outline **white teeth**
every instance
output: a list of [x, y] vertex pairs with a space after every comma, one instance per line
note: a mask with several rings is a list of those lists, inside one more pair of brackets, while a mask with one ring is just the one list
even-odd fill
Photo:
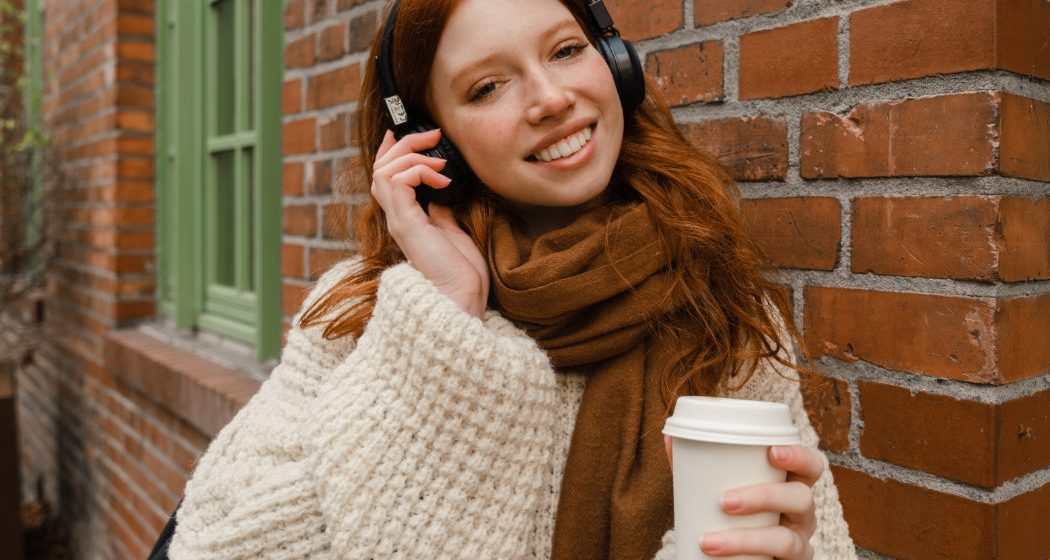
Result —
[[591, 138], [591, 130], [589, 126], [580, 131], [553, 144], [543, 149], [534, 155], [536, 159], [547, 162], [566, 157], [574, 154], [580, 150]]

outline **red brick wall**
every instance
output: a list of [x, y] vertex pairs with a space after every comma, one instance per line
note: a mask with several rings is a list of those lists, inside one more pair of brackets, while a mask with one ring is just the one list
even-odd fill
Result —
[[[1050, 555], [1050, 534], [1042, 529], [1050, 512], [1050, 419], [1050, 115], [1050, 3], [1045, 0], [858, 0], [846, 3], [791, 0], [609, 0], [621, 30], [640, 47], [647, 70], [665, 92], [688, 139], [720, 160], [742, 184], [744, 216], [782, 275], [809, 350], [819, 361], [824, 399], [809, 403], [836, 475], [853, 538], [873, 558], [1042, 558]], [[45, 118], [72, 185], [62, 257], [50, 276], [46, 305], [50, 334], [19, 373], [19, 411], [24, 447], [26, 493], [38, 484], [71, 522], [81, 557], [142, 558], [181, 491], [194, 457], [259, 383], [203, 357], [194, 343], [115, 329], [153, 314], [153, 2], [149, 0], [47, 0]], [[310, 282], [353, 247], [344, 240], [348, 206], [365, 201], [365, 195], [335, 181], [357, 153], [352, 135], [358, 83], [383, 0], [289, 0], [285, 9], [283, 288], [286, 327]]]
[[855, 542], [872, 553], [898, 558], [1043, 558], [1050, 555], [1050, 535], [1037, 529], [1050, 513], [1050, 442], [1044, 432], [1050, 427], [1050, 184], [1050, 3], [1043, 0], [927, 0], [832, 2], [684, 0], [649, 3], [610, 1], [625, 33], [645, 51], [647, 69], [667, 95], [689, 139], [723, 163], [742, 184], [745, 217], [793, 293], [795, 318], [804, 329], [806, 344], [825, 376], [826, 398], [810, 405], [832, 463]]

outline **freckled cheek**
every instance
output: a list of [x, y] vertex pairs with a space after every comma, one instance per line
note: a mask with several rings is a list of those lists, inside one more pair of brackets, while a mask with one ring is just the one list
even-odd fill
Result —
[[496, 119], [477, 117], [460, 119], [461, 126], [457, 127], [459, 133], [455, 135], [455, 142], [457, 146], [477, 173], [483, 173], [484, 168], [501, 165], [500, 161], [510, 157], [517, 158], [517, 147], [511, 143], [514, 137], [514, 129], [509, 123]]

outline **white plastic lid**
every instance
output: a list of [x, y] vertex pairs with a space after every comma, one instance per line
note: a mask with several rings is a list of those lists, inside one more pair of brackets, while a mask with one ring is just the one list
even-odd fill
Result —
[[663, 433], [673, 437], [709, 442], [748, 445], [789, 445], [801, 443], [799, 432], [793, 424], [788, 406], [780, 403], [712, 397], [687, 396], [677, 399], [673, 415], [666, 420]]

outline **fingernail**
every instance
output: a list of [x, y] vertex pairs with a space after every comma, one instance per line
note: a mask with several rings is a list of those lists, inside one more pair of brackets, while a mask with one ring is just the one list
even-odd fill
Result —
[[783, 447], [773, 447], [772, 452], [774, 459], [779, 461], [783, 461], [789, 458], [790, 453], [788, 449]]
[[719, 497], [720, 504], [725, 511], [732, 511], [738, 509], [741, 505], [741, 500], [739, 496], [731, 492], [727, 492]]
[[724, 545], [724, 538], [714, 534], [705, 534], [700, 541], [700, 547], [707, 552], [716, 552]]

